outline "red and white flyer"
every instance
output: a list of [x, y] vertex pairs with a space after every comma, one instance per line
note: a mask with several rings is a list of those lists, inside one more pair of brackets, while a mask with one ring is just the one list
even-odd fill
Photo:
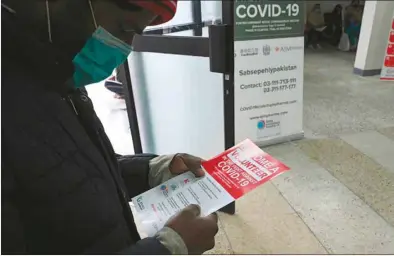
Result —
[[139, 223], [139, 231], [146, 236], [152, 236], [163, 227], [169, 218], [190, 204], [198, 204], [201, 208], [202, 217], [208, 215], [218, 210], [280, 174], [290, 169], [289, 168], [263, 151], [250, 140], [246, 140], [241, 143], [211, 159], [201, 164], [207, 175], [201, 178], [197, 178], [190, 172], [185, 173], [174, 178], [148, 191], [133, 198], [130, 204], [136, 219]]

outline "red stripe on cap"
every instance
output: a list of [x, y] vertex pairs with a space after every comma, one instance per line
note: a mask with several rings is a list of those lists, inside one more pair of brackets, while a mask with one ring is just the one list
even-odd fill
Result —
[[150, 24], [153, 25], [157, 25], [170, 21], [174, 16], [176, 12], [177, 6], [177, 0], [147, 0], [143, 1], [135, 0], [128, 0], [132, 3], [138, 5], [143, 8], [150, 11], [156, 15], [157, 15], [157, 18]]

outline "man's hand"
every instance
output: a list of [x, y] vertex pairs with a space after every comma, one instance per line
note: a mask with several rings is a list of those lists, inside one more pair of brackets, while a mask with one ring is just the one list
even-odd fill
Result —
[[193, 172], [196, 177], [201, 177], [205, 175], [204, 171], [201, 168], [201, 162], [203, 161], [201, 158], [197, 157], [187, 154], [176, 154], [170, 164], [169, 167], [170, 172], [175, 175], [178, 175], [183, 173], [189, 171]]
[[165, 226], [170, 228], [179, 234], [188, 249], [188, 254], [201, 254], [208, 250], [212, 249], [215, 245], [215, 240], [214, 238], [218, 231], [218, 218], [216, 213], [210, 215], [205, 217], [200, 217], [200, 207], [196, 205], [189, 205], [168, 221]]
[[175, 155], [165, 155], [159, 156], [155, 158], [150, 161], [149, 182], [150, 187], [154, 187], [176, 176], [186, 172], [190, 171], [194, 173], [196, 177], [200, 177], [204, 176], [204, 172], [201, 168], [202, 159], [198, 157], [193, 156], [186, 154], [177, 154]]

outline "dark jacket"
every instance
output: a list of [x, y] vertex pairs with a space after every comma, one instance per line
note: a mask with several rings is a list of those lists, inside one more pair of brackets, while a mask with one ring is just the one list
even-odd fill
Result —
[[16, 22], [2, 11], [2, 160], [1, 165], [2, 185], [2, 226], [2, 253], [53, 254], [113, 254], [117, 253], [138, 254], [169, 254], [168, 250], [155, 238], [147, 238], [140, 241], [128, 203], [132, 197], [149, 189], [148, 181], [149, 161], [154, 155], [122, 156], [116, 155], [84, 89], [78, 90], [64, 86], [66, 80], [72, 73], [71, 61], [50, 46], [39, 42]]

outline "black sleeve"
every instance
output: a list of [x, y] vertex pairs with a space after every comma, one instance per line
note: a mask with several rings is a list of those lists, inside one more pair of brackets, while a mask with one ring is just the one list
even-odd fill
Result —
[[1, 254], [26, 254], [26, 245], [25, 240], [23, 223], [20, 216], [20, 212], [14, 200], [13, 201], [14, 187], [15, 183], [12, 174], [9, 170], [2, 168], [1, 173], [2, 178], [1, 181], [1, 188], [2, 192], [1, 199]]
[[121, 170], [121, 174], [127, 189], [130, 197], [133, 197], [146, 191], [150, 189], [148, 180], [149, 168], [149, 164], [150, 160], [158, 156], [151, 154], [142, 154], [138, 155], [129, 155], [123, 156], [117, 155], [117, 159]]
[[[150, 189], [148, 180], [149, 168], [149, 163], [151, 159], [157, 157], [157, 155], [149, 154], [140, 154], [138, 155], [128, 155], [124, 156], [120, 155], [116, 155], [121, 171], [122, 177], [128, 191], [130, 197], [133, 197], [146, 191]], [[170, 251], [155, 238], [150, 237], [138, 241], [137, 243], [121, 251], [119, 254], [130, 255], [171, 255]]]
[[[12, 177], [12, 173], [2, 167], [1, 176], [1, 188], [2, 192], [1, 197], [1, 254], [3, 255], [28, 254], [25, 238], [23, 222], [20, 216], [20, 211], [12, 196], [15, 192], [14, 180]], [[170, 255], [170, 251], [155, 238], [146, 238], [139, 241], [135, 244], [119, 252], [119, 254], [128, 254], [151, 255]]]
[[133, 254], [142, 255], [171, 255], [170, 251], [155, 238], [146, 238], [139, 241], [134, 245], [127, 248], [120, 252], [120, 254], [129, 255], [135, 255]]

